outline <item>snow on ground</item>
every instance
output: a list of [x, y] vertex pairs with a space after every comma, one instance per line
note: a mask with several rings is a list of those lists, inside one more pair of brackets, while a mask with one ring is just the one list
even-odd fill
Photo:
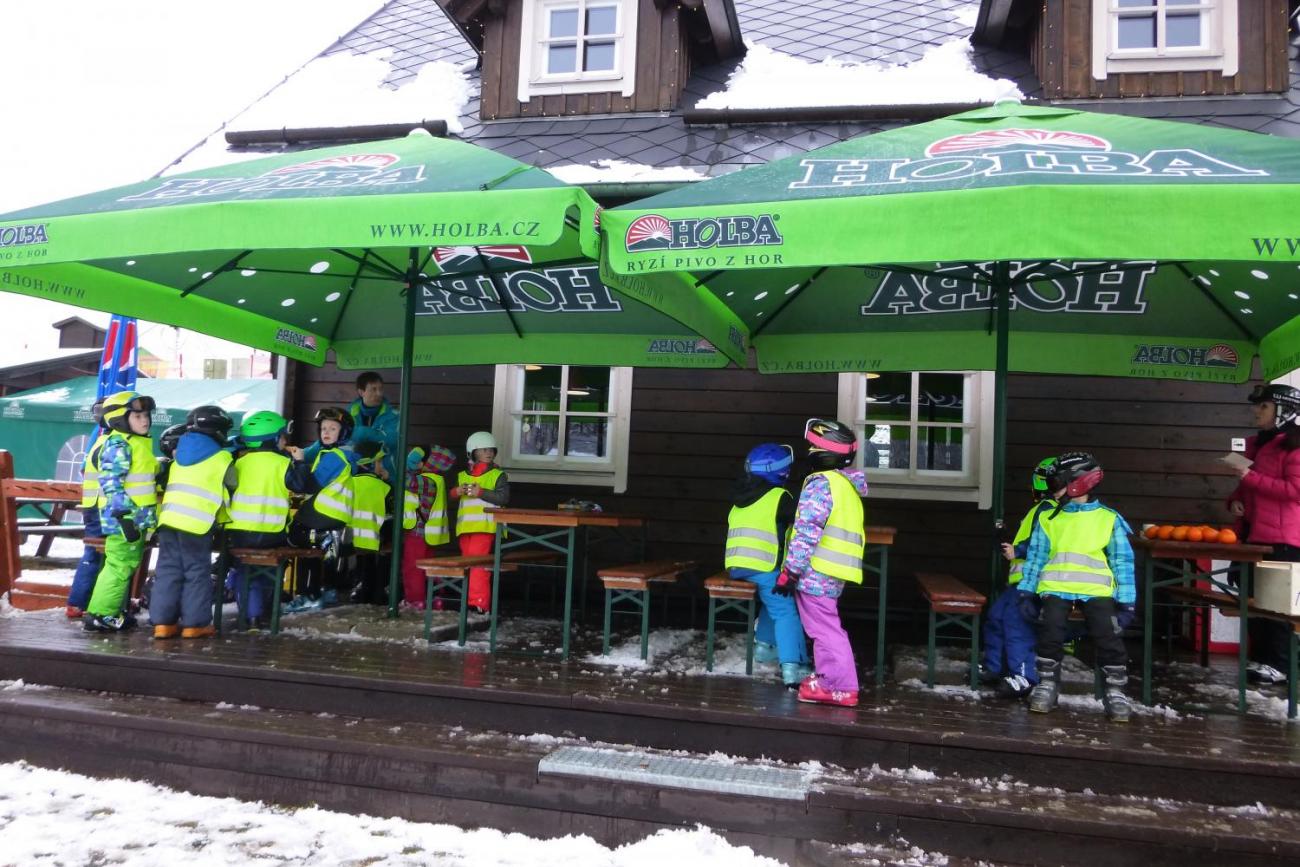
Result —
[[707, 175], [703, 168], [681, 166], [653, 167], [615, 159], [600, 159], [591, 164], [575, 164], [551, 167], [546, 170], [565, 183], [577, 185], [612, 183], [686, 182], [706, 179]]
[[129, 780], [99, 780], [69, 772], [47, 770], [21, 762], [0, 765], [0, 831], [4, 840], [3, 862], [27, 865], [96, 864], [153, 865], [172, 862], [194, 865], [241, 865], [260, 860], [292, 865], [356, 864], [497, 867], [572, 867], [658, 867], [665, 863], [727, 867], [779, 867], [779, 862], [732, 845], [705, 828], [664, 830], [637, 842], [611, 850], [584, 836], [540, 840], [490, 829], [467, 831], [452, 826], [346, 814], [313, 808], [290, 809], [226, 798], [203, 797]]
[[726, 89], [709, 94], [695, 104], [697, 109], [902, 105], [944, 103], [994, 103], [1001, 99], [1023, 99], [1023, 93], [1009, 79], [994, 79], [975, 70], [971, 61], [971, 46], [964, 38], [928, 48], [920, 60], [898, 65], [843, 60], [829, 56], [816, 63], [780, 52], [761, 44], [750, 44], [744, 60], [729, 78]]
[[[65, 537], [55, 537], [52, 541], [48, 555], [49, 559], [72, 560], [80, 560], [84, 549], [84, 544], [80, 539]], [[20, 557], [36, 557], [37, 549], [42, 537], [31, 535], [21, 546], [19, 550]]]

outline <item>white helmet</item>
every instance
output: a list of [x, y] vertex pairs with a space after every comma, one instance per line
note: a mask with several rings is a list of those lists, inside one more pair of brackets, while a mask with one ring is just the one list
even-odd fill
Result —
[[497, 449], [498, 445], [492, 433], [487, 431], [479, 431], [472, 434], [468, 438], [466, 447], [467, 455], [472, 459], [474, 451], [478, 449]]

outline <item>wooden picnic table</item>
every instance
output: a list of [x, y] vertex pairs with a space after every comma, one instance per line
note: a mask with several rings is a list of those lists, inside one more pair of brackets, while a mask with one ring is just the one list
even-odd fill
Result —
[[864, 553], [863, 571], [876, 576], [878, 580], [877, 601], [877, 617], [876, 660], [874, 678], [877, 686], [883, 686], [885, 673], [886, 617], [888, 586], [888, 561], [889, 549], [893, 544], [897, 531], [895, 527], [866, 525], [864, 528], [866, 540], [866, 549]]
[[592, 511], [561, 509], [531, 509], [504, 507], [490, 507], [486, 510], [495, 518], [496, 528], [490, 613], [489, 650], [495, 654], [499, 604], [499, 585], [503, 553], [527, 545], [537, 546], [560, 553], [563, 558], [562, 568], [566, 571], [561, 650], [562, 659], [568, 659], [570, 649], [573, 585], [577, 531], [581, 528], [584, 532], [594, 528], [643, 528], [646, 522], [643, 517]]
[[[1272, 552], [1271, 546], [1245, 544], [1201, 543], [1168, 540], [1148, 539], [1138, 533], [1131, 537], [1134, 550], [1145, 553], [1142, 588], [1144, 608], [1142, 702], [1150, 706], [1152, 699], [1152, 640], [1155, 591], [1162, 588], [1176, 587], [1191, 588], [1194, 580], [1205, 580], [1222, 592], [1235, 596], [1238, 604], [1239, 632], [1238, 711], [1245, 714], [1248, 655], [1248, 641], [1249, 597], [1238, 589], [1250, 586], [1254, 564], [1266, 559]], [[1207, 572], [1197, 572], [1188, 564], [1197, 560], [1227, 561], [1228, 567]], [[1237, 589], [1232, 586], [1230, 579], [1234, 572], [1238, 578]]]

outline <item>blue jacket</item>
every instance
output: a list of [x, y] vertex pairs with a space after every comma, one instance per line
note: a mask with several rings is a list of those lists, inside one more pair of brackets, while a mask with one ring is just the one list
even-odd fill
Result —
[[376, 408], [365, 407], [359, 397], [349, 405], [348, 409], [354, 420], [354, 430], [348, 444], [354, 447], [362, 442], [377, 441], [382, 445], [385, 455], [383, 462], [390, 478], [397, 478], [397, 465], [395, 456], [398, 449], [400, 433], [398, 412], [385, 400]]

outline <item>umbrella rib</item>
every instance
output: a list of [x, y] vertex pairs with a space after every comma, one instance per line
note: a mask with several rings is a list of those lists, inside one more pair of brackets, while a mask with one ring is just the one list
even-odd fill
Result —
[[370, 250], [366, 249], [350, 282], [347, 293], [340, 308], [340, 312], [336, 318], [329, 338], [331, 345], [335, 342], [338, 331], [354, 293], [362, 272], [367, 265], [366, 261], [370, 254]]
[[536, 167], [524, 164], [520, 164], [504, 174], [494, 179], [484, 183], [480, 187], [480, 191], [489, 191], [513, 177], [524, 172], [535, 169]]
[[506, 315], [517, 337], [522, 339], [522, 334], [513, 314], [505, 302], [505, 296], [496, 278], [496, 274], [491, 269], [481, 249], [475, 245], [474, 250], [483, 270], [488, 276], [494, 290], [497, 294], [501, 308]]
[[337, 248], [332, 248], [332, 252], [359, 264], [363, 264], [367, 267], [392, 279], [406, 281], [406, 274], [386, 261], [372, 251], [366, 251], [386, 267], [386, 269], [365, 261], [366, 257], [359, 257], [345, 250]]
[[751, 341], [765, 330], [786, 308], [797, 297], [828, 269], [823, 265], [784, 299], [782, 303], [773, 313], [771, 317], [751, 333]]
[[233, 269], [239, 262], [239, 261], [252, 252], [251, 250], [245, 250], [235, 256], [217, 269], [213, 270], [199, 280], [182, 291], [179, 297], [184, 298], [186, 297], [219, 275]]
[[1196, 278], [1182, 262], [1176, 262], [1175, 266], [1229, 321], [1233, 323], [1242, 335], [1254, 342], [1258, 342], [1258, 338], [1217, 298]]

